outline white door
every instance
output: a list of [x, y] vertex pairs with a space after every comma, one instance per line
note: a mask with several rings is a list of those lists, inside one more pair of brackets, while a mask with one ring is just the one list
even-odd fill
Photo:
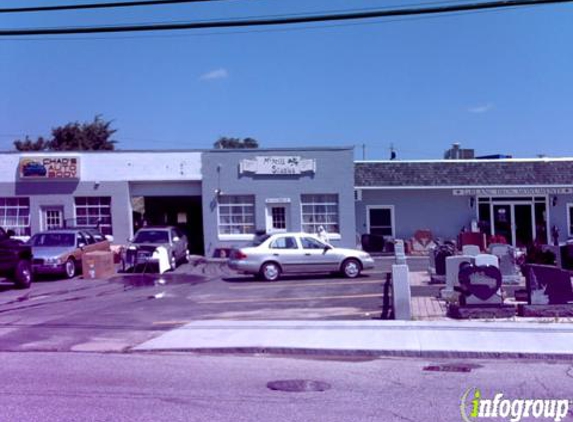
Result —
[[268, 204], [266, 210], [266, 225], [267, 233], [275, 233], [288, 232], [290, 224], [289, 211], [289, 204]]
[[41, 212], [42, 214], [42, 230], [48, 230], [52, 229], [61, 228], [64, 226], [63, 209], [62, 207], [43, 207]]

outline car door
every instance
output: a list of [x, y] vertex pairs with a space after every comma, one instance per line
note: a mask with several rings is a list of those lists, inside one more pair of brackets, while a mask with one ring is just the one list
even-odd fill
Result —
[[302, 254], [296, 239], [294, 236], [279, 236], [272, 240], [269, 246], [270, 259], [275, 260], [279, 263], [282, 269], [283, 273], [290, 273], [301, 272], [299, 270]]
[[340, 260], [337, 254], [333, 252], [333, 248], [310, 236], [301, 236], [300, 240], [304, 257], [305, 265], [308, 272], [326, 272], [337, 271], [339, 268]]

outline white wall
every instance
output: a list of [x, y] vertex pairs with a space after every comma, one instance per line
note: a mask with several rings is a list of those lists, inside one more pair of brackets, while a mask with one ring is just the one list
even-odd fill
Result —
[[110, 151], [108, 152], [92, 152], [74, 153], [70, 152], [56, 153], [8, 153], [0, 154], [0, 182], [15, 182], [17, 178], [19, 159], [23, 157], [46, 156], [69, 157], [80, 157], [80, 181], [178, 181], [201, 180], [201, 152], [166, 152], [152, 151], [132, 152]]

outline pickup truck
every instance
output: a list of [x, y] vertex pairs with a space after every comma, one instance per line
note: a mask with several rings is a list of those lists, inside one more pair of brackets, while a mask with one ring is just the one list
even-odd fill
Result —
[[32, 259], [32, 252], [31, 247], [16, 239], [12, 238], [13, 233], [10, 229], [8, 232], [0, 227], [0, 276], [3, 276], [14, 282], [16, 287], [21, 289], [25, 289], [30, 287], [32, 280], [32, 271], [31, 267]]

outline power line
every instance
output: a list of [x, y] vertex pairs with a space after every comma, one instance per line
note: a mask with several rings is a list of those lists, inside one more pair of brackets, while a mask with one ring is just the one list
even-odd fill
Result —
[[69, 10], [90, 9], [117, 8], [125, 7], [146, 6], [172, 4], [195, 3], [202, 2], [225, 1], [229, 0], [142, 0], [138, 1], [132, 1], [101, 3], [78, 4], [70, 5], [38, 6], [24, 7], [0, 8], [0, 13], [19, 13], [36, 12], [59, 11]]
[[195, 29], [243, 27], [281, 25], [320, 22], [368, 19], [401, 16], [427, 15], [479, 10], [522, 7], [526, 6], [571, 3], [573, 0], [503, 0], [498, 1], [441, 6], [422, 8], [405, 8], [389, 10], [381, 10], [320, 15], [295, 16], [280, 18], [230, 20], [201, 22], [150, 24], [143, 25], [139, 24], [116, 26], [67, 27], [51, 28], [32, 28], [1, 30], [0, 36], [54, 35], [127, 32], [157, 31]]

